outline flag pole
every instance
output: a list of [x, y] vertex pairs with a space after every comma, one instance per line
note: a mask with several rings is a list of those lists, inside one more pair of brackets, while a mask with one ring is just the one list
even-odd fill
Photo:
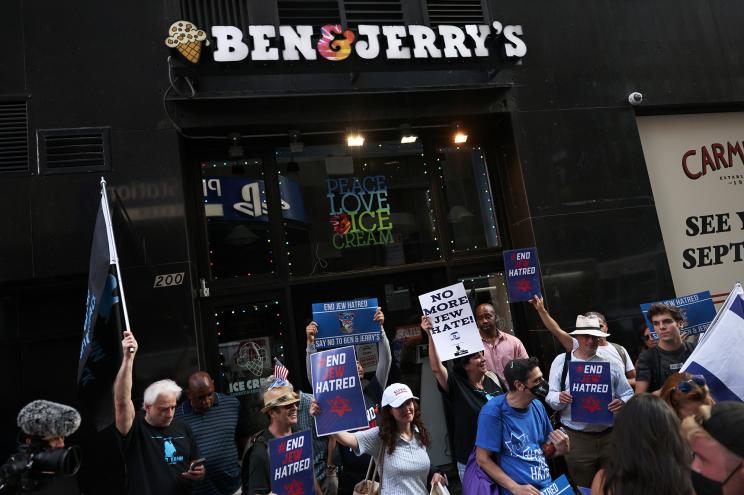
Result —
[[[106, 190], [106, 179], [102, 176], [100, 180], [101, 187], [102, 205], [106, 230], [109, 241], [111, 261], [115, 264], [119, 287], [119, 292], [122, 304], [122, 308], [124, 316], [126, 330], [131, 332], [126, 302], [123, 283], [115, 241], [109, 207], [108, 197]], [[131, 347], [128, 352], [135, 352]]]

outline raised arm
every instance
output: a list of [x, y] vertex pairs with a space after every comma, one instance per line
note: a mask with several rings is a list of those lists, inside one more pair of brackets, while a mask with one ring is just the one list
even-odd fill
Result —
[[421, 316], [421, 327], [426, 333], [428, 337], [428, 358], [431, 369], [440, 387], [446, 392], [448, 392], [448, 373], [447, 369], [440, 360], [433, 341], [433, 337], [431, 333], [432, 325], [427, 316]]
[[306, 328], [306, 372], [308, 381], [312, 384], [311, 361], [310, 356], [318, 350], [315, 347], [315, 339], [318, 329], [317, 322], [311, 321]]
[[544, 325], [559, 342], [564, 349], [569, 352], [573, 350], [573, 338], [559, 326], [559, 325], [550, 315], [544, 305], [544, 301], [542, 297], [536, 295], [528, 301], [533, 306]]
[[384, 329], [384, 315], [381, 308], [379, 306], [374, 316], [374, 320], [380, 322], [380, 339], [378, 345], [378, 363], [375, 376], [382, 391], [386, 387], [392, 360], [391, 348]]
[[[123, 332], [122, 349], [122, 362], [114, 384], [115, 422], [117, 430], [123, 435], [127, 435], [131, 429], [134, 419], [135, 413], [134, 406], [131, 399], [132, 377], [134, 357], [138, 348], [137, 342], [130, 331]], [[130, 348], [135, 351], [130, 353]]]

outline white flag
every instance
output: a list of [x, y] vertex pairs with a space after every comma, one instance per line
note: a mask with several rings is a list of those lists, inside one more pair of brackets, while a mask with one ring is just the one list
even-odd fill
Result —
[[684, 364], [681, 371], [696, 375], [704, 375], [712, 395], [716, 401], [731, 400], [744, 401], [744, 342], [744, 290], [741, 285], [737, 283], [705, 333], [700, 339], [696, 348]]

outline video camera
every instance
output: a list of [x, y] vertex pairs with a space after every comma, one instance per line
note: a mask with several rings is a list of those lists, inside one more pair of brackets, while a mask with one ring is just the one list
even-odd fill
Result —
[[27, 444], [19, 445], [17, 452], [12, 455], [4, 465], [0, 466], [0, 493], [21, 493], [32, 492], [41, 488], [56, 476], [74, 476], [79, 469], [81, 462], [80, 448], [76, 446], [48, 450], [44, 441]]
[[18, 425], [25, 437], [14, 454], [0, 468], [0, 494], [33, 492], [41, 489], [57, 476], [74, 476], [80, 468], [81, 456], [79, 447], [54, 448], [43, 438], [67, 437], [79, 427], [81, 420], [79, 413], [73, 407], [42, 400], [36, 400], [25, 406], [19, 413], [17, 420]]

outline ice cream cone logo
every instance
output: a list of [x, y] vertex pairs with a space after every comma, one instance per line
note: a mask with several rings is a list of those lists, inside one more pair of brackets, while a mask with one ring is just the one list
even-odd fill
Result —
[[206, 40], [206, 44], [209, 44], [204, 31], [199, 29], [191, 22], [185, 20], [181, 20], [172, 24], [169, 30], [169, 36], [165, 40], [165, 44], [170, 48], [176, 48], [185, 59], [194, 64], [198, 63], [200, 57], [202, 42]]

